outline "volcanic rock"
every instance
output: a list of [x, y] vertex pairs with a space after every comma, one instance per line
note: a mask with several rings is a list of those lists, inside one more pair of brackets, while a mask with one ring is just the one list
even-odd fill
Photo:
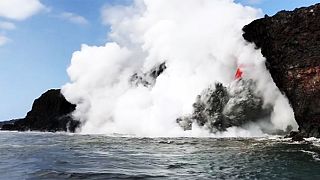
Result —
[[293, 142], [294, 141], [304, 141], [305, 139], [304, 140], [305, 135], [302, 133], [298, 131], [291, 131], [287, 136], [286, 134], [285, 138], [291, 138]]
[[142, 85], [146, 87], [150, 87], [154, 86], [155, 83], [158, 76], [164, 72], [167, 67], [166, 66], [165, 62], [162, 63], [154, 67], [148, 71], [144, 73], [141, 72], [135, 73], [132, 75], [129, 81], [130, 81], [131, 85], [138, 86], [138, 85]]
[[253, 80], [238, 79], [234, 82], [228, 87], [223, 86], [221, 83], [216, 83], [215, 86], [207, 88], [203, 91], [201, 95], [198, 95], [196, 101], [193, 105], [193, 113], [189, 116], [181, 117], [177, 119], [177, 123], [185, 130], [191, 130], [192, 126], [192, 123], [196, 123], [200, 126], [204, 126], [214, 133], [218, 131], [224, 131], [228, 128], [234, 126], [241, 126], [246, 124], [250, 122], [254, 122], [265, 117], [270, 116], [271, 108], [267, 106], [263, 108], [263, 99], [261, 95], [255, 91], [256, 85]]
[[247, 41], [255, 43], [256, 47], [261, 49], [262, 54], [266, 57], [266, 65], [269, 70], [274, 81], [280, 90], [287, 96], [295, 114], [295, 118], [299, 126], [299, 130], [308, 137], [320, 137], [320, 3], [306, 8], [300, 8], [293, 11], [282, 11], [271, 17], [267, 17], [256, 20], [243, 28], [244, 33], [243, 36]]
[[0, 124], [0, 128], [1, 130], [4, 126], [4, 129], [7, 129], [14, 125], [15, 122], [21, 119], [13, 119], [11, 120], [5, 121], [1, 121]]
[[28, 112], [26, 117], [22, 119], [17, 120], [13, 123], [8, 123], [2, 126], [1, 130], [8, 130], [29, 131], [27, 130], [34, 131], [48, 131], [52, 132], [61, 131], [67, 131], [74, 132], [76, 128], [80, 125], [79, 121], [74, 120], [70, 115], [75, 109], [76, 105], [69, 103], [61, 93], [59, 89], [51, 89], [44, 93], [37, 99], [33, 103], [31, 111]]

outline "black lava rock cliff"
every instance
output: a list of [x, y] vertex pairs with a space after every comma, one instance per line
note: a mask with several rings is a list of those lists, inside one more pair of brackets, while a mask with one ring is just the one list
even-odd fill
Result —
[[315, 137], [320, 137], [320, 4], [305, 8], [300, 8], [293, 11], [279, 11], [276, 15], [256, 20], [243, 28], [244, 33], [243, 36], [247, 41], [256, 43], [257, 48], [261, 48], [262, 53], [266, 59], [266, 64], [271, 74], [274, 81], [281, 91], [287, 96], [294, 111], [296, 120], [299, 126], [299, 130], [306, 137], [312, 136]]
[[12, 123], [7, 123], [2, 126], [1, 130], [9, 130], [26, 131], [30, 130], [31, 131], [48, 131], [52, 132], [61, 131], [67, 131], [74, 132], [76, 128], [80, 125], [79, 121], [73, 120], [70, 115], [75, 109], [76, 105], [69, 103], [61, 93], [59, 89], [51, 89], [44, 93], [37, 99], [33, 102], [32, 110], [28, 112], [26, 118], [16, 120]]

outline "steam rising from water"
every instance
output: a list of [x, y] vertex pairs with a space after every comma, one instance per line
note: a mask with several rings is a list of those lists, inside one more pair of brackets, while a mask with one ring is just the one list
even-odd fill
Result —
[[[104, 7], [103, 12], [103, 18], [105, 23], [111, 26], [111, 32], [107, 35], [111, 41], [100, 47], [94, 46], [82, 45], [81, 50], [73, 54], [70, 66], [67, 70], [71, 81], [63, 87], [63, 93], [68, 101], [77, 104], [77, 109], [73, 115], [84, 123], [79, 132], [86, 133], [115, 133], [132, 134], [140, 136], [207, 136], [209, 132], [194, 125], [192, 131], [183, 131], [175, 121], [179, 116], [192, 113], [192, 105], [195, 101], [197, 95], [211, 84], [218, 82], [228, 85], [232, 82], [237, 66], [241, 65], [245, 78], [250, 78], [256, 80], [258, 85], [257, 91], [261, 91], [266, 103], [274, 105], [274, 111], [271, 117], [271, 123], [260, 123], [250, 124], [245, 127], [230, 127], [227, 132], [217, 134], [214, 136], [259, 136], [263, 134], [261, 128], [280, 129], [284, 130], [290, 125], [297, 128], [292, 111], [287, 101], [278, 90], [265, 67], [263, 58], [260, 51], [255, 49], [253, 44], [248, 44], [242, 37], [242, 27], [263, 14], [258, 10], [237, 4], [230, 0], [138, 0], [129, 6]], [[129, 80], [132, 75], [140, 71], [145, 72], [165, 61], [167, 69], [158, 77], [153, 87], [146, 87], [142, 86], [134, 87], [130, 85]]]

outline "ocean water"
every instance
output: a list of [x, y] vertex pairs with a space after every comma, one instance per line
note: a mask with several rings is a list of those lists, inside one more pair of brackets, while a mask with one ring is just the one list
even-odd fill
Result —
[[319, 140], [313, 139], [306, 143], [296, 143], [280, 138], [167, 138], [147, 138], [89, 135], [42, 133], [0, 132], [0, 179], [117, 179], [320, 179], [320, 153]]

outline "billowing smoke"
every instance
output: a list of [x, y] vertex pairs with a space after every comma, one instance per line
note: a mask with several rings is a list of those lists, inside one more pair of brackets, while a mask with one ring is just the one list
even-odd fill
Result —
[[[82, 45], [81, 50], [73, 54], [70, 66], [67, 70], [71, 81], [63, 87], [63, 93], [70, 102], [77, 104], [77, 108], [73, 115], [82, 122], [81, 133], [98, 133], [109, 134], [116, 133], [143, 136], [207, 136], [210, 132], [196, 124], [192, 124], [192, 130], [184, 131], [176, 121], [179, 117], [192, 113], [194, 103], [198, 95], [217, 81], [228, 87], [234, 80], [234, 74], [238, 66], [244, 71], [244, 78], [255, 80], [257, 86], [256, 91], [261, 92], [264, 99], [264, 105], [271, 104], [274, 109], [269, 120], [263, 120], [240, 127], [230, 127], [224, 132], [218, 132], [212, 136], [261, 136], [263, 128], [284, 130], [289, 126], [297, 128], [292, 111], [286, 99], [281, 94], [273, 82], [269, 73], [266, 69], [260, 50], [255, 49], [254, 45], [246, 42], [242, 36], [242, 27], [263, 14], [258, 10], [237, 4], [230, 0], [138, 0], [129, 6], [122, 6], [104, 7], [103, 12], [104, 23], [111, 25], [111, 32], [107, 35], [111, 41], [100, 47], [94, 46]], [[150, 71], [165, 62], [165, 70], [157, 75], [153, 81], [144, 80], [140, 77], [146, 77]], [[131, 83], [134, 77], [135, 83]]]

